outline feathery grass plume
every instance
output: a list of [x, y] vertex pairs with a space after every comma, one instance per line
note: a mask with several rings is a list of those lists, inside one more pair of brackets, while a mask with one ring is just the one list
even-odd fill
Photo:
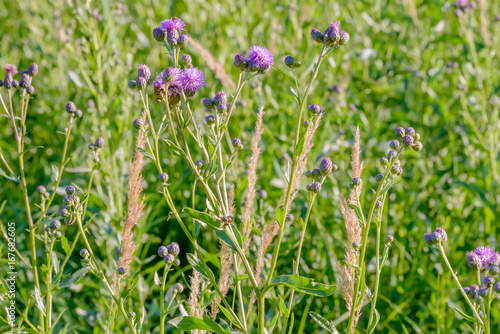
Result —
[[[189, 297], [188, 302], [190, 309], [190, 315], [201, 319], [202, 315], [200, 310], [198, 306], [198, 296], [200, 292], [200, 287], [201, 279], [200, 274], [197, 270], [193, 270], [193, 276], [190, 277], [190, 282], [191, 284], [190, 289], [191, 289]], [[198, 333], [198, 330], [194, 330], [193, 333], [194, 334]], [[196, 257], [196, 252], [195, 255]]]
[[488, 2], [485, 0], [478, 0], [479, 5], [480, 9], [480, 29], [485, 45], [489, 45], [488, 21], [487, 10]]
[[234, 90], [236, 89], [236, 85], [230, 78], [227, 74], [222, 64], [216, 62], [216, 61], [212, 54], [199, 43], [192, 39], [190, 39], [189, 45], [193, 47], [201, 56], [205, 61], [206, 65], [215, 72], [215, 77], [220, 80], [223, 86], [229, 87]]
[[[288, 215], [291, 208], [291, 203], [295, 198], [297, 194], [296, 188], [298, 184], [306, 169], [306, 166], [309, 154], [314, 144], [313, 140], [315, 132], [316, 132], [320, 124], [320, 122], [323, 116], [323, 113], [319, 113], [312, 125], [309, 129], [305, 137], [303, 149], [299, 157], [298, 165], [297, 166], [297, 170], [294, 176], [293, 180], [291, 180], [292, 184], [291, 190], [291, 194], [288, 205], [287, 204], [288, 210], [285, 215]], [[286, 196], [286, 190], [285, 188], [284, 199]], [[284, 202], [280, 204], [285, 204]]]
[[[123, 232], [118, 267], [124, 267], [127, 273], [133, 259], [133, 255], [138, 246], [134, 244], [132, 230], [139, 220], [145, 206], [144, 199], [140, 198], [143, 190], [142, 183], [143, 178], [141, 173], [144, 163], [144, 157], [140, 150], [145, 148], [145, 134], [143, 131], [139, 131], [136, 141], [136, 148], [133, 160], [129, 162], [128, 204], [128, 208], [123, 228]], [[146, 116], [145, 111], [142, 116], [142, 121], [145, 122]], [[116, 275], [114, 279], [116, 282]]]
[[257, 163], [260, 155], [260, 151], [259, 144], [263, 131], [263, 108], [262, 105], [259, 109], [257, 116], [257, 120], [254, 135], [253, 135], [251, 144], [252, 154], [248, 167], [248, 193], [246, 198], [244, 214], [243, 215], [243, 234], [247, 236], [247, 240], [244, 245], [244, 250], [248, 247], [250, 240], [249, 236], [251, 232], [252, 228], [251, 212], [253, 203], [255, 198], [256, 192], [255, 186], [257, 181]]
[[[345, 245], [345, 249], [344, 261], [351, 264], [357, 264], [357, 258], [356, 251], [352, 245], [356, 242], [360, 245], [362, 229], [353, 209], [349, 208], [349, 204], [356, 204], [357, 198], [356, 191], [361, 191], [362, 184], [350, 191], [349, 199], [343, 199], [341, 203], [341, 210], [345, 223], [349, 243]], [[348, 310], [352, 312], [352, 303], [354, 291], [355, 277], [355, 273], [353, 268], [339, 262], [337, 266], [341, 274], [340, 279], [341, 292], [346, 304]], [[356, 128], [354, 144], [352, 148], [351, 163], [352, 170], [351, 175], [352, 178], [361, 176], [363, 164], [360, 160], [360, 132], [359, 127]], [[354, 321], [353, 329], [358, 322], [361, 311], [361, 306], [357, 309]], [[360, 305], [364, 304], [362, 299]]]

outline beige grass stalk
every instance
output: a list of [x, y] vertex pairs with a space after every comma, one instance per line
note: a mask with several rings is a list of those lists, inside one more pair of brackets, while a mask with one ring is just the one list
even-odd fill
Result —
[[[226, 296], [232, 284], [230, 276], [230, 270], [233, 263], [233, 258], [231, 250], [226, 244], [220, 241], [221, 247], [219, 255], [221, 263], [221, 271], [219, 281], [219, 288], [223, 296]], [[217, 294], [211, 305], [211, 311], [210, 316], [214, 321], [219, 311], [218, 305], [221, 301], [221, 297]], [[234, 215], [235, 208], [234, 204], [235, 192], [234, 185], [230, 188], [229, 201], [229, 215]]]
[[[134, 242], [132, 229], [138, 222], [141, 217], [145, 204], [142, 195], [143, 188], [142, 183], [143, 178], [141, 173], [144, 163], [144, 157], [139, 149], [144, 149], [145, 145], [145, 133], [140, 130], [136, 140], [136, 148], [134, 157], [129, 164], [128, 202], [128, 208], [123, 228], [123, 232], [118, 266], [125, 268], [127, 274], [129, 271], [130, 265], [133, 259], [133, 255], [138, 246]], [[146, 116], [144, 112], [142, 118], [144, 123]], [[116, 282], [116, 277], [113, 278]]]
[[253, 134], [251, 145], [252, 153], [248, 167], [248, 193], [246, 199], [244, 212], [243, 217], [243, 234], [247, 236], [247, 240], [244, 245], [244, 250], [247, 249], [250, 241], [249, 237], [252, 229], [252, 224], [251, 215], [253, 203], [256, 195], [256, 188], [255, 188], [258, 176], [257, 175], [257, 163], [261, 152], [259, 147], [259, 143], [263, 132], [263, 107], [259, 107], [259, 111], [257, 115], [257, 119], [254, 136]]
[[[343, 199], [341, 203], [341, 211], [344, 218], [347, 235], [349, 243], [346, 244], [345, 249], [344, 261], [353, 264], [357, 264], [357, 252], [352, 245], [355, 242], [360, 243], [362, 230], [359, 222], [353, 209], [349, 208], [349, 204], [356, 204], [357, 200], [357, 196], [356, 192], [360, 193], [362, 184], [355, 189], [352, 189], [348, 199]], [[352, 303], [353, 299], [355, 280], [355, 273], [353, 268], [339, 262], [337, 264], [340, 274], [340, 282], [341, 292], [346, 304], [347, 309], [351, 312], [353, 307]], [[355, 135], [355, 140], [353, 145], [351, 158], [352, 178], [361, 176], [363, 164], [360, 160], [360, 131], [358, 126]], [[354, 320], [354, 328], [357, 323], [361, 314], [361, 310], [362, 300], [359, 305]]]

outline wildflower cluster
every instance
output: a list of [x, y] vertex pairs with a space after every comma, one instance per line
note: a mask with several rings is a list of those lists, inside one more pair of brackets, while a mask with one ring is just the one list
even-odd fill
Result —
[[491, 305], [497, 294], [500, 293], [500, 281], [497, 283], [497, 278], [500, 271], [500, 254], [487, 246], [480, 246], [466, 254], [466, 261], [469, 267], [475, 274], [476, 283], [469, 286], [462, 287], [461, 283], [451, 265], [446, 255], [444, 247], [448, 239], [444, 228], [437, 228], [433, 233], [424, 235], [424, 241], [429, 245], [437, 245], [439, 250], [461, 293], [467, 303], [473, 312], [473, 316], [470, 316], [464, 312], [456, 308], [454, 309], [467, 321], [476, 324], [475, 333], [491, 333]]

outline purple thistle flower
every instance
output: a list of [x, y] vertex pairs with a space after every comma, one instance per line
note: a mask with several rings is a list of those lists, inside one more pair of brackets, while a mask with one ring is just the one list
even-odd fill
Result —
[[188, 68], [181, 74], [179, 79], [182, 87], [186, 94], [191, 96], [193, 95], [204, 86], [205, 82], [205, 77], [202, 71], [197, 68]]
[[443, 244], [443, 245], [446, 244], [448, 237], [447, 239], [447, 234], [445, 230], [444, 229], [440, 227], [441, 228], [437, 228], [434, 233], [436, 234], [437, 238], [437, 240]]
[[160, 23], [160, 28], [166, 31], [177, 29], [177, 30], [184, 31], [185, 23], [180, 19], [176, 17], [172, 17], [171, 19], [165, 20]]
[[475, 255], [477, 255], [478, 259], [481, 261], [482, 269], [485, 270], [489, 268], [489, 266], [493, 264], [498, 265], [498, 264], [500, 260], [500, 254], [490, 248], [491, 247], [485, 246], [479, 246], [473, 251]]
[[469, 266], [472, 270], [477, 270], [481, 268], [482, 268], [482, 262], [478, 255], [475, 252], [471, 251], [473, 252], [468, 252], [466, 255], [466, 260]]
[[153, 83], [153, 86], [156, 87], [161, 87], [166, 85], [166, 83], [163, 77], [164, 77], [164, 75], [162, 71], [159, 75], [158, 73]]
[[18, 73], [17, 68], [17, 66], [12, 64], [7, 64], [4, 66], [4, 70], [8, 73], [12, 75], [14, 75]]
[[272, 66], [274, 63], [273, 55], [264, 47], [255, 45], [251, 47], [248, 53], [247, 62], [251, 67], [264, 68]]

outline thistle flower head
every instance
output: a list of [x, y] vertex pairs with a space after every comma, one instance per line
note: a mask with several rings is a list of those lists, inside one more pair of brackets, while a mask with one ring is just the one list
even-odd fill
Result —
[[161, 257], [165, 257], [168, 253], [167, 247], [163, 246], [160, 246], [158, 249], [158, 255]]
[[251, 47], [248, 53], [248, 56], [246, 60], [247, 64], [251, 67], [259, 68], [270, 67], [274, 64], [274, 59], [272, 54], [264, 47], [255, 45]]
[[157, 27], [153, 29], [153, 36], [158, 42], [162, 42], [165, 41], [165, 32], [162, 28], [158, 27]]
[[203, 87], [205, 83], [205, 77], [202, 71], [197, 68], [188, 68], [181, 74], [179, 79], [183, 90], [189, 95], [193, 95]]
[[442, 245], [446, 244], [447, 240], [447, 236], [446, 231], [442, 228], [437, 228], [433, 233], [424, 235], [424, 241], [429, 245], [433, 245], [438, 244], [442, 246]]
[[46, 189], [43, 185], [39, 185], [38, 187], [37, 185], [36, 192], [41, 195], [42, 195], [46, 193]]
[[173, 264], [175, 262], [175, 258], [174, 255], [170, 254], [166, 254], [164, 258], [164, 262], [167, 264]]
[[164, 30], [165, 31], [173, 30], [177, 30], [184, 31], [185, 29], [185, 23], [180, 19], [176, 17], [172, 17], [171, 19], [165, 20], [160, 23], [160, 28]]
[[498, 265], [500, 261], [500, 254], [489, 247], [487, 246], [478, 246], [473, 252], [479, 259], [481, 262], [481, 266], [483, 270], [485, 270], [489, 268], [489, 266], [493, 264]]
[[5, 72], [11, 75], [14, 75], [18, 73], [17, 66], [12, 64], [6, 64], [4, 67]]
[[180, 248], [178, 244], [174, 242], [173, 242], [166, 247], [169, 253], [175, 256], [178, 256], [180, 252]]
[[331, 159], [327, 157], [327, 158], [322, 159], [319, 169], [321, 173], [321, 175], [325, 176], [327, 175], [334, 170], [338, 169], [336, 165], [332, 163]]
[[36, 76], [38, 73], [39, 69], [37, 63], [32, 63], [27, 70], [26, 73], [31, 76]]
[[138, 77], [142, 77], [147, 81], [145, 82], [150, 82], [151, 76], [151, 72], [148, 66], [143, 64], [140, 64], [138, 70]]
[[475, 252], [471, 251], [473, 252], [468, 252], [466, 255], [466, 260], [469, 266], [472, 270], [477, 270], [481, 268], [482, 268], [482, 262], [478, 255]]
[[235, 60], [233, 64], [236, 67], [241, 70], [245, 70], [247, 66], [247, 61], [243, 55], [239, 54], [238, 53], [235, 57]]

